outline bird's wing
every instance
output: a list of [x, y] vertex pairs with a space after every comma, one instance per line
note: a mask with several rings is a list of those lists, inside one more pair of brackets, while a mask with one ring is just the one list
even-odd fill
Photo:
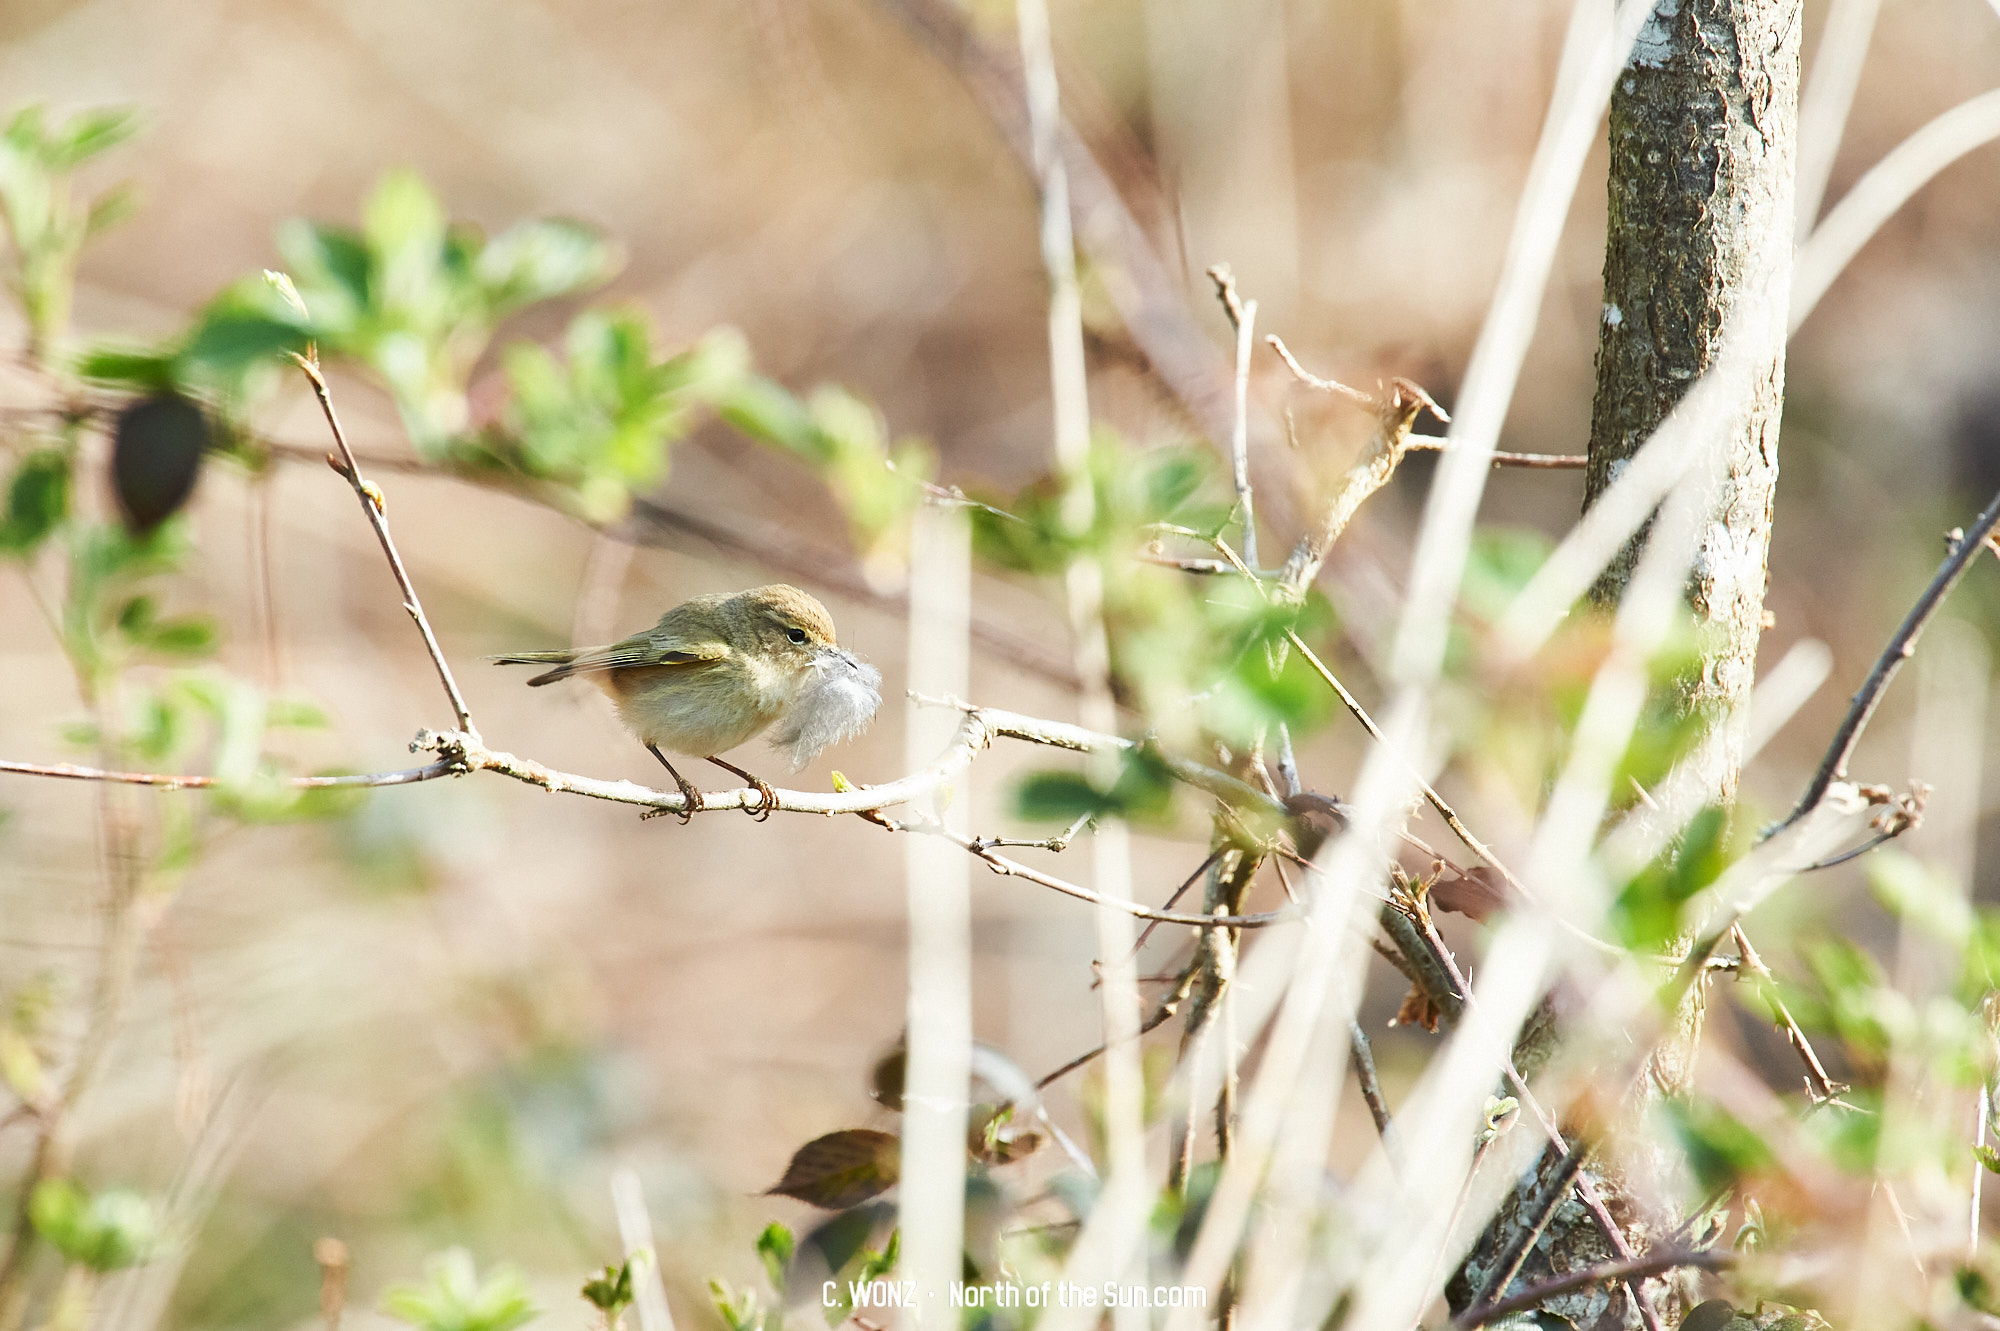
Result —
[[722, 660], [731, 654], [728, 645], [715, 641], [692, 641], [658, 628], [648, 632], [634, 635], [617, 643], [581, 653], [571, 665], [573, 672], [592, 672], [637, 667], [691, 665]]

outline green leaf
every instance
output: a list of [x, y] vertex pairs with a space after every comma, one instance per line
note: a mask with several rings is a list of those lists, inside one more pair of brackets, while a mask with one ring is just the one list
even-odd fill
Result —
[[607, 1324], [615, 1324], [619, 1315], [633, 1300], [633, 1259], [629, 1258], [617, 1266], [605, 1265], [601, 1274], [586, 1281], [581, 1289], [581, 1296], [604, 1314]]
[[510, 1331], [535, 1317], [537, 1311], [518, 1272], [508, 1267], [495, 1268], [481, 1281], [470, 1254], [462, 1249], [453, 1249], [428, 1259], [423, 1283], [393, 1287], [383, 1298], [383, 1308], [389, 1315], [425, 1331]]
[[1733, 857], [1728, 840], [1730, 825], [1727, 810], [1711, 805], [1695, 815], [1683, 833], [1679, 845], [1628, 883], [1615, 902], [1612, 914], [1622, 937], [1632, 947], [1657, 947], [1673, 935], [1679, 927], [1681, 910], [1697, 893], [1719, 878]]
[[206, 416], [196, 404], [181, 395], [167, 394], [133, 402], [120, 411], [116, 422], [111, 474], [114, 494], [129, 530], [137, 534], [149, 533], [186, 504], [199, 477], [202, 461], [212, 439]]
[[48, 163], [54, 170], [69, 170], [129, 139], [140, 127], [137, 113], [127, 108], [103, 108], [78, 113], [48, 140]]
[[17, 466], [7, 486], [4, 512], [0, 512], [0, 553], [27, 559], [68, 515], [71, 479], [69, 455], [62, 449], [44, 448], [28, 453]]
[[146, 1262], [159, 1245], [157, 1223], [151, 1204], [137, 1194], [122, 1190], [110, 1190], [91, 1196], [66, 1179], [50, 1179], [37, 1185], [30, 1202], [30, 1219], [37, 1232], [70, 1261], [103, 1273]]
[[1867, 858], [1866, 867], [1870, 887], [1883, 906], [1935, 938], [1955, 949], [1964, 948], [1973, 935], [1976, 919], [1969, 901], [1947, 873], [1893, 847], [1886, 847]]
[[1024, 820], [1070, 823], [1087, 816], [1095, 819], [1120, 818], [1144, 822], [1160, 822], [1170, 815], [1175, 785], [1172, 776], [1157, 755], [1146, 749], [1131, 749], [1121, 753], [1119, 776], [1107, 790], [1090, 777], [1077, 771], [1044, 771], [1027, 774], [1016, 791], [1015, 813]]
[[850, 1129], [827, 1134], [804, 1145], [791, 1159], [783, 1177], [768, 1193], [788, 1196], [826, 1210], [844, 1210], [880, 1194], [896, 1184], [900, 1167], [900, 1139], [895, 1134], [865, 1129]]
[[774, 1222], [766, 1226], [757, 1239], [756, 1248], [763, 1263], [772, 1288], [782, 1293], [786, 1287], [786, 1274], [794, 1253], [795, 1243], [791, 1231], [784, 1225]]
[[2000, 1152], [1991, 1147], [1974, 1144], [1971, 1149], [1977, 1161], [1989, 1172], [2000, 1174]]
[[488, 307], [496, 317], [529, 304], [570, 294], [603, 281], [615, 267], [614, 253], [599, 231], [581, 222], [565, 219], [540, 219], [520, 223], [501, 233], [484, 247], [473, 264], [473, 272], [484, 293]]
[[190, 615], [158, 621], [143, 634], [143, 644], [152, 651], [164, 655], [190, 657], [206, 656], [214, 652], [219, 636], [219, 625], [211, 616]]
[[1775, 1165], [1775, 1156], [1766, 1142], [1755, 1131], [1709, 1101], [1698, 1098], [1669, 1100], [1661, 1106], [1686, 1155], [1691, 1171], [1706, 1193], [1735, 1185], [1742, 1177], [1770, 1171]]

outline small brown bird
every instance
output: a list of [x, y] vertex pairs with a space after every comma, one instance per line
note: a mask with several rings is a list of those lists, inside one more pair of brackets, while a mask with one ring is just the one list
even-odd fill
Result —
[[613, 699], [622, 722], [666, 768], [688, 803], [683, 822], [701, 805], [701, 793], [674, 768], [661, 749], [707, 760], [741, 777], [759, 791], [764, 816], [774, 808], [777, 799], [769, 783], [717, 755], [777, 726], [770, 741], [787, 752], [796, 772], [828, 745], [852, 737], [867, 726], [880, 706], [880, 672], [837, 645], [832, 617], [817, 599], [794, 586], [775, 584], [738, 593], [698, 596], [669, 610], [654, 628], [599, 648], [517, 653], [493, 657], [494, 663], [554, 665], [527, 683], [537, 687], [576, 675], [586, 675]]

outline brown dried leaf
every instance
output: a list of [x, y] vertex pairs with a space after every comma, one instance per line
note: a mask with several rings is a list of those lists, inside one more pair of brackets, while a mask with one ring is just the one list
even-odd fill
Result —
[[769, 1194], [785, 1195], [826, 1210], [844, 1210], [878, 1195], [898, 1182], [900, 1162], [900, 1140], [896, 1134], [866, 1129], [850, 1129], [830, 1133], [805, 1144], [793, 1156], [782, 1179], [769, 1190]]
[[1436, 909], [1463, 914], [1479, 922], [1484, 922], [1496, 913], [1516, 904], [1513, 891], [1494, 868], [1479, 866], [1433, 885], [1427, 895], [1428, 902]]
[[1408, 994], [1404, 997], [1396, 1015], [1391, 1021], [1390, 1026], [1421, 1024], [1428, 1032], [1437, 1033], [1441, 1011], [1424, 993], [1419, 987], [1413, 985]]

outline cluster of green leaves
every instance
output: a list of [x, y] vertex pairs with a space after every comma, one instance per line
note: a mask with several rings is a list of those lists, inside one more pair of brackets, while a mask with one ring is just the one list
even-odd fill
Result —
[[[1302, 736], [1326, 721], [1335, 700], [1325, 683], [1288, 644], [1288, 634], [1322, 635], [1333, 623], [1329, 606], [1316, 592], [1294, 605], [1243, 577], [1196, 578], [1138, 557], [1149, 547], [1171, 542], [1184, 553], [1209, 557], [1204, 539], [1221, 532], [1232, 516], [1227, 486], [1211, 451], [1180, 447], [1140, 448], [1102, 430], [1094, 440], [1085, 475], [1092, 489], [1093, 519], [1081, 529], [1068, 517], [1063, 480], [1051, 476], [972, 511], [976, 551], [997, 569], [1053, 580], [1078, 559], [1092, 561], [1101, 569], [1115, 693], [1148, 720], [1162, 746], [1181, 749], [1208, 735], [1243, 750], [1281, 722]], [[1068, 773], [1040, 773], [1022, 788], [1019, 811], [1026, 817], [1066, 820], [1085, 815], [1159, 819], [1170, 811], [1171, 785], [1157, 761], [1142, 752], [1129, 758], [1113, 786]]]
[[[718, 414], [754, 438], [798, 456], [825, 476], [848, 513], [861, 548], [879, 561], [900, 557], [902, 530], [933, 467], [928, 447], [910, 439], [892, 443], [874, 409], [840, 389], [825, 388], [803, 401], [753, 371], [746, 345], [732, 329], [715, 330], [681, 351], [662, 351], [647, 316], [630, 307], [585, 308], [572, 319], [557, 351], [520, 339], [497, 352], [498, 408], [475, 420], [473, 389], [504, 322], [600, 285], [616, 270], [618, 256], [597, 230], [567, 218], [525, 220], [488, 239], [477, 227], [450, 219], [440, 200], [414, 173], [387, 174], [364, 205], [358, 227], [295, 220], [278, 231], [284, 273], [247, 277], [215, 296], [182, 334], [161, 347], [96, 347], [79, 358], [79, 372], [89, 381], [136, 394], [174, 393], [207, 401], [227, 423], [239, 423], [296, 353], [357, 369], [388, 393], [419, 456], [443, 468], [530, 486], [540, 498], [597, 523], [612, 520], [666, 475], [670, 448], [710, 414]], [[224, 434], [254, 459], [255, 443], [238, 427]]]
[[29, 1217], [37, 1233], [68, 1261], [100, 1274], [143, 1263], [153, 1254], [161, 1240], [153, 1205], [137, 1193], [116, 1188], [89, 1194], [69, 1180], [57, 1178], [37, 1184], [30, 1200]]
[[0, 216], [4, 216], [15, 259], [9, 282], [27, 318], [31, 351], [41, 354], [61, 336], [67, 324], [77, 259], [87, 241], [130, 212], [131, 193], [121, 186], [80, 204], [72, 195], [71, 178], [79, 167], [130, 137], [136, 128], [136, 117], [124, 110], [89, 111], [52, 125], [41, 107], [32, 105], [17, 112], [0, 136]]
[[383, 1311], [421, 1331], [510, 1331], [533, 1319], [538, 1311], [519, 1272], [510, 1267], [494, 1268], [481, 1279], [470, 1252], [453, 1248], [427, 1261], [423, 1281], [394, 1287], [383, 1298]]

